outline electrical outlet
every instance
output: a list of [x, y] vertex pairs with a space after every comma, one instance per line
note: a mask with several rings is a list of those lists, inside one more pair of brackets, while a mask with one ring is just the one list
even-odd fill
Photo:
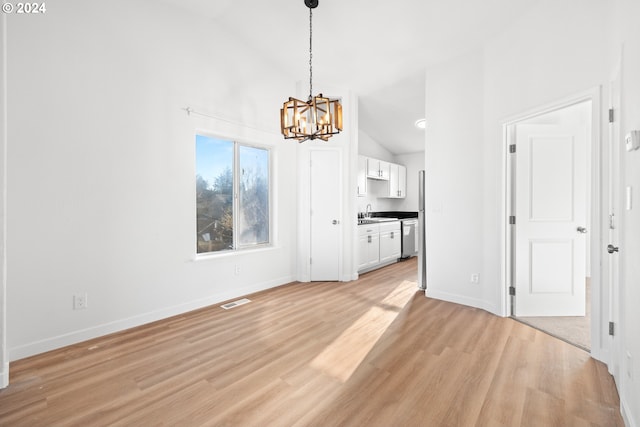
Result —
[[75, 294], [73, 297], [73, 309], [75, 310], [79, 310], [86, 309], [87, 307], [87, 293], [78, 293], [80, 294]]
[[241, 266], [238, 264], [235, 265], [235, 269], [234, 271], [236, 276], [239, 276], [241, 272]]
[[477, 273], [473, 273], [470, 278], [470, 282], [474, 284], [478, 284], [479, 282], [479, 274]]

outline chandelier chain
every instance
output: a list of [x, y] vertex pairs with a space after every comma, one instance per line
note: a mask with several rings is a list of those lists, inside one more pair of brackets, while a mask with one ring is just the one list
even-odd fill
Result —
[[310, 29], [309, 32], [310, 36], [309, 37], [309, 71], [310, 76], [309, 81], [309, 102], [312, 98], [312, 92], [313, 94], [312, 85], [312, 31], [312, 10], [314, 10], [310, 7], [309, 9], [310, 13], [309, 25]]

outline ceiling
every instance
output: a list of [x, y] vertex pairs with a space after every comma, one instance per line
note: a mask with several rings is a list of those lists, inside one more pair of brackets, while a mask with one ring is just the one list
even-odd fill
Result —
[[[335, 0], [320, 0], [319, 7], [313, 10], [313, 63], [314, 91], [319, 92], [321, 83], [348, 89], [359, 95], [359, 125], [361, 130], [394, 154], [418, 152], [424, 150], [424, 132], [414, 128], [414, 122], [424, 116], [425, 98], [425, 69], [454, 57], [481, 45], [535, 4], [539, 0], [397, 0], [393, 1]], [[208, 17], [262, 54], [264, 59], [300, 78], [308, 76], [309, 10], [302, 0], [273, 0], [249, 3], [231, 0], [163, 0], [174, 5]]]

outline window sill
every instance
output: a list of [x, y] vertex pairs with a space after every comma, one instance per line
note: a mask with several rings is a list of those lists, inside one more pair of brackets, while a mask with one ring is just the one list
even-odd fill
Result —
[[196, 254], [192, 261], [197, 262], [232, 257], [240, 255], [248, 255], [256, 253], [273, 251], [281, 248], [272, 244], [268, 245], [262, 245], [258, 247], [254, 247], [235, 250], [231, 250], [216, 252], [212, 252], [200, 254]]

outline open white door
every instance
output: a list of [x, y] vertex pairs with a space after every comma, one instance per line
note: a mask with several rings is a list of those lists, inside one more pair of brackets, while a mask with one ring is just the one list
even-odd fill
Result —
[[340, 279], [341, 241], [341, 202], [342, 198], [341, 183], [341, 158], [340, 151], [336, 149], [310, 150], [311, 165], [310, 170], [311, 243], [310, 281], [336, 281]]
[[585, 316], [586, 247], [587, 235], [587, 127], [570, 125], [516, 124], [516, 157], [515, 192], [516, 204], [515, 285], [516, 291], [515, 316]]

